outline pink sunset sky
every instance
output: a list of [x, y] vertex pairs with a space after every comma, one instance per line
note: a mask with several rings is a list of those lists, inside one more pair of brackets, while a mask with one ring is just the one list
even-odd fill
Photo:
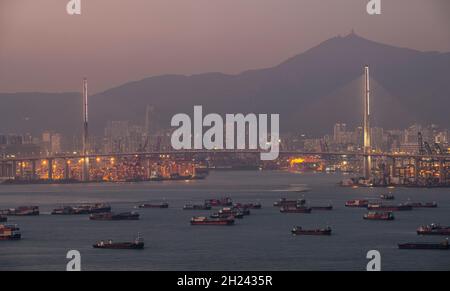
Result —
[[134, 0], [82, 0], [82, 16], [69, 16], [64, 8], [69, 0], [0, 0], [0, 92], [33, 91], [79, 91], [81, 79], [85, 76], [89, 77], [91, 91], [96, 92], [130, 81], [161, 74], [194, 74], [208, 72], [238, 73], [244, 70], [273, 66], [334, 36], [348, 34], [353, 27], [357, 34], [369, 39], [398, 46], [422, 50], [450, 51], [450, 0], [382, 0], [382, 16], [369, 16], [364, 8], [369, 0]]

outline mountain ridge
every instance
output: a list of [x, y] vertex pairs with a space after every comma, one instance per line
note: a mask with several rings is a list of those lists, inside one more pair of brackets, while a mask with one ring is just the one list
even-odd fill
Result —
[[[387, 128], [404, 127], [417, 120], [444, 125], [450, 124], [450, 118], [445, 108], [450, 106], [450, 53], [426, 52], [379, 43], [352, 33], [346, 36], [337, 36], [324, 41], [302, 53], [293, 56], [272, 67], [248, 70], [235, 74], [212, 72], [190, 75], [168, 74], [149, 77], [125, 83], [90, 96], [90, 126], [96, 134], [101, 133], [108, 120], [127, 120], [143, 124], [146, 104], [155, 106], [157, 113], [156, 119], [160, 126], [169, 127], [171, 115], [182, 112], [191, 113], [193, 105], [204, 105], [204, 112], [227, 113], [280, 113], [281, 131], [300, 132], [319, 134], [330, 132], [334, 123], [345, 122], [352, 126], [358, 125], [362, 113], [354, 108], [345, 108], [342, 104], [352, 107], [362, 93], [355, 83], [360, 78], [365, 64], [371, 65], [371, 77], [375, 84], [373, 96], [379, 95], [381, 107], [377, 110], [391, 112], [376, 124]], [[0, 94], [0, 131], [36, 132], [40, 129], [47, 128], [72, 134], [81, 130], [81, 99], [77, 93], [19, 93]], [[27, 112], [31, 121], [26, 124], [10, 112], [16, 112], [20, 115], [26, 100], [35, 105], [39, 112]], [[43, 122], [43, 116], [48, 116], [54, 122]], [[398, 102], [390, 109], [389, 99]], [[44, 104], [34, 104], [39, 96]], [[335, 108], [340, 108], [342, 115], [336, 114]], [[330, 116], [338, 117], [343, 120], [333, 120]], [[314, 123], [314, 118], [320, 118], [320, 122]], [[69, 114], [63, 113], [70, 107]], [[403, 112], [401, 116], [395, 112]]]

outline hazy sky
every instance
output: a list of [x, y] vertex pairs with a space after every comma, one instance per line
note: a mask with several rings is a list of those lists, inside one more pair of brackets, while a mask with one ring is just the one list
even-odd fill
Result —
[[82, 0], [82, 16], [67, 16], [65, 8], [68, 0], [0, 0], [0, 92], [29, 91], [79, 91], [82, 77], [88, 76], [91, 90], [98, 91], [133, 80], [166, 73], [192, 74], [213, 71], [228, 73], [237, 73], [243, 70], [272, 66], [333, 36], [348, 34], [353, 27], [359, 35], [373, 40], [421, 50], [450, 51], [450, 0], [382, 0], [382, 16], [369, 16], [364, 8], [369, 0]]

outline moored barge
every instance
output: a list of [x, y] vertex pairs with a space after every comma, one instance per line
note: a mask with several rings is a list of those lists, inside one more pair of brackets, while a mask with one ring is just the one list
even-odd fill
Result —
[[360, 208], [365, 208], [369, 205], [369, 201], [367, 200], [350, 200], [345, 203], [345, 207]]
[[431, 250], [449, 250], [450, 248], [448, 239], [446, 239], [446, 240], [440, 243], [425, 242], [425, 243], [420, 242], [414, 243], [408, 243], [398, 244], [398, 248], [401, 249], [412, 249]]
[[386, 221], [394, 220], [395, 218], [392, 212], [384, 212], [370, 211], [370, 212], [364, 215], [363, 218], [366, 220], [388, 220]]
[[192, 226], [193, 225], [233, 225], [234, 223], [234, 219], [232, 218], [224, 218], [210, 219], [206, 217], [193, 217], [190, 222]]
[[417, 234], [420, 235], [450, 235], [450, 227], [446, 226], [441, 226], [438, 224], [429, 224], [431, 225], [424, 226], [420, 226], [417, 230]]
[[290, 207], [281, 207], [280, 210], [281, 213], [311, 213], [312, 209], [308, 207], [302, 206], [298, 206], [294, 207], [288, 206]]
[[131, 212], [119, 213], [105, 212], [107, 213], [103, 213], [91, 214], [89, 218], [91, 220], [109, 221], [130, 220], [139, 220], [140, 215], [136, 212]]
[[321, 229], [314, 229], [310, 230], [304, 229], [303, 228], [299, 226], [295, 226], [291, 231], [293, 235], [331, 235], [332, 231], [333, 230], [329, 227], [328, 227]]
[[143, 239], [139, 236], [132, 242], [113, 242], [112, 240], [106, 241], [108, 242], [100, 241], [93, 245], [93, 248], [100, 249], [134, 249], [138, 250], [143, 249], [145, 244], [144, 243]]
[[169, 204], [165, 202], [161, 202], [163, 203], [146, 203], [138, 205], [137, 208], [168, 208], [169, 206]]
[[39, 207], [37, 206], [21, 206], [21, 207], [2, 210], [0, 212], [1, 215], [12, 216], [37, 216], [40, 214]]
[[404, 204], [392, 205], [388, 205], [377, 203], [373, 203], [375, 204], [369, 204], [367, 207], [368, 210], [387, 211], [391, 212], [392, 211], [408, 211], [412, 210], [412, 207], [410, 205]]

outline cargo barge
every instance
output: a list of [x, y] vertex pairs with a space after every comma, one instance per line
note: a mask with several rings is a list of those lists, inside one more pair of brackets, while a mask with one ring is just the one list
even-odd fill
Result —
[[229, 197], [223, 197], [225, 198], [215, 199], [208, 199], [204, 201], [205, 204], [210, 205], [214, 207], [220, 206], [223, 207], [228, 207], [233, 205], [233, 202], [231, 198]]
[[374, 204], [369, 204], [367, 207], [368, 210], [387, 211], [389, 212], [394, 211], [408, 211], [412, 210], [412, 206], [405, 204], [392, 205], [388, 205], [376, 203]]
[[367, 200], [350, 200], [345, 203], [345, 207], [358, 208], [367, 208], [369, 204], [369, 201]]
[[424, 226], [420, 226], [417, 230], [417, 234], [420, 235], [450, 235], [450, 227], [446, 226], [441, 226], [438, 224], [429, 224], [431, 225]]
[[289, 200], [285, 198], [282, 198], [272, 204], [275, 207], [291, 207], [302, 206], [306, 204], [306, 200], [305, 199]]
[[187, 204], [183, 206], [183, 210], [210, 210], [212, 209], [211, 205], [207, 204]]
[[407, 202], [406, 205], [408, 205], [412, 207], [413, 208], [437, 208], [438, 206], [436, 202], [428, 202], [424, 203], [420, 202]]
[[245, 203], [247, 204], [239, 203], [235, 203], [234, 206], [235, 208], [248, 209], [261, 209], [262, 207], [261, 203]]
[[144, 243], [143, 239], [139, 236], [132, 242], [118, 242], [116, 243], [111, 240], [107, 241], [108, 242], [100, 241], [93, 245], [93, 248], [100, 249], [130, 249], [139, 250], [144, 249], [145, 244]]
[[105, 213], [91, 214], [89, 218], [91, 220], [109, 221], [130, 220], [139, 220], [140, 216], [139, 213], [135, 212], [131, 212], [119, 213], [118, 214], [110, 212]]
[[296, 226], [291, 230], [292, 234], [297, 235], [331, 235], [332, 231], [333, 230], [329, 227], [322, 229], [316, 229], [308, 230], [301, 228], [303, 227]]
[[111, 212], [111, 206], [101, 203], [97, 203], [93, 204], [85, 204], [77, 206], [64, 206], [60, 208], [54, 209], [51, 214], [54, 215], [87, 215], [91, 214], [102, 213]]
[[16, 225], [4, 225], [0, 224], [0, 241], [13, 240], [19, 240], [21, 239], [21, 235], [20, 228]]
[[363, 216], [364, 219], [367, 220], [381, 220], [390, 221], [395, 219], [395, 218], [392, 212], [381, 212], [371, 211]]
[[137, 208], [160, 208], [164, 209], [169, 207], [169, 204], [165, 202], [161, 203], [145, 203], [137, 206]]
[[226, 218], [210, 219], [206, 217], [193, 217], [190, 222], [192, 226], [193, 225], [233, 225], [234, 223], [234, 219], [230, 218]]
[[281, 213], [311, 213], [312, 209], [308, 207], [302, 206], [293, 207], [289, 206], [289, 207], [284, 206], [286, 207], [281, 207], [280, 210]]
[[419, 243], [410, 243], [398, 244], [398, 248], [401, 249], [411, 249], [430, 250], [449, 250], [450, 248], [448, 239], [446, 239], [446, 240], [440, 243], [424, 242], [426, 243], [417, 242]]
[[37, 216], [40, 214], [39, 207], [37, 206], [20, 206], [22, 207], [8, 209], [0, 211], [0, 215], [13, 216]]

